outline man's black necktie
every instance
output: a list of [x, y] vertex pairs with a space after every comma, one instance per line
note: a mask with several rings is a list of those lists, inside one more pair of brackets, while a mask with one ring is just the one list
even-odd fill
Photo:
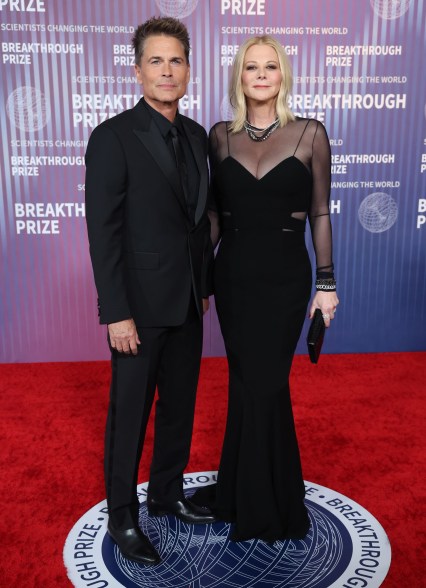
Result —
[[187, 204], [189, 200], [188, 174], [186, 162], [185, 157], [182, 146], [180, 141], [177, 127], [173, 125], [170, 130], [171, 134], [173, 147], [175, 155], [177, 167], [179, 174], [185, 198]]

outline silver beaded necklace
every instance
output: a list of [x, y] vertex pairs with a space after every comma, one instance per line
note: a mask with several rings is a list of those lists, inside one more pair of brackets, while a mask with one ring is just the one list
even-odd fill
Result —
[[[268, 138], [275, 129], [279, 126], [280, 122], [278, 117], [267, 127], [262, 129], [254, 126], [249, 123], [249, 121], [244, 121], [244, 128], [248, 135], [252, 140], [257, 142], [264, 141]], [[262, 133], [260, 135], [257, 133]]]

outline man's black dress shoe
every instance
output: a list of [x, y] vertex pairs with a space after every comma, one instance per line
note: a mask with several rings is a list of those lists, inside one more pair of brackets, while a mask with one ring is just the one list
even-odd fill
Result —
[[208, 507], [201, 507], [194, 504], [185, 498], [180, 500], [169, 503], [162, 503], [152, 498], [148, 498], [147, 501], [148, 512], [150, 516], [158, 517], [171, 514], [184, 522], [191, 524], [207, 524], [215, 522], [216, 518]]
[[155, 565], [160, 563], [161, 559], [158, 553], [149, 540], [142, 532], [139, 528], [131, 528], [123, 531], [114, 529], [108, 522], [108, 533], [118, 546], [123, 556], [128, 559], [144, 565]]

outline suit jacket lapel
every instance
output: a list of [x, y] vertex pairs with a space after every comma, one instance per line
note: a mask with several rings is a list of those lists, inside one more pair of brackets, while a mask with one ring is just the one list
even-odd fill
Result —
[[184, 212], [186, 217], [188, 217], [187, 207], [177, 168], [170, 152], [157, 126], [146, 110], [143, 105], [138, 103], [134, 109], [138, 119], [138, 128], [134, 128], [133, 131], [137, 137], [145, 147], [149, 154], [152, 158], [154, 163], [158, 166], [169, 182]]
[[205, 147], [202, 143], [201, 138], [198, 133], [192, 133], [184, 118], [182, 118], [183, 126], [190, 146], [192, 150], [195, 161], [198, 168], [200, 178], [199, 189], [195, 214], [195, 224], [197, 224], [202, 216], [205, 209], [208, 190], [208, 184], [207, 163], [204, 156], [205, 152]]

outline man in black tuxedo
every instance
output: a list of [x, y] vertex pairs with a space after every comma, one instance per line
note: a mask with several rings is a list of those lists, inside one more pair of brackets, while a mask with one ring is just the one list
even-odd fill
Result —
[[156, 405], [155, 436], [147, 502], [149, 515], [160, 516], [170, 513], [189, 523], [209, 523], [215, 520], [210, 510], [192, 504], [183, 494], [183, 473], [188, 461], [202, 344], [202, 315], [208, 307], [210, 265], [212, 258], [209, 223], [206, 212], [208, 184], [206, 132], [199, 124], [178, 113], [178, 101], [185, 93], [190, 76], [188, 32], [183, 24], [173, 18], [153, 18], [138, 27], [133, 38], [136, 78], [143, 87], [144, 96], [135, 107], [104, 122], [93, 131], [86, 152], [86, 214], [92, 263], [99, 300], [100, 322], [108, 325], [108, 337], [112, 355], [112, 378], [105, 446], [105, 475], [109, 516], [108, 531], [125, 557], [144, 564], [157, 564], [160, 560], [158, 553], [138, 526], [139, 505], [136, 492], [138, 470], [148, 418], [157, 386], [159, 399]]

